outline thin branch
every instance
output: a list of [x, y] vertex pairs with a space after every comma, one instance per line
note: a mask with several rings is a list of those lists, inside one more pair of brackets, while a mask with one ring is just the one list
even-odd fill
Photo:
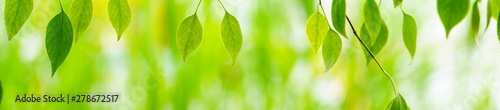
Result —
[[218, 0], [218, 1], [223, 8], [226, 13], [227, 11], [225, 7], [220, 0]]
[[358, 35], [351, 22], [347, 15], [346, 14], [346, 18], [349, 23], [354, 34], [358, 40], [368, 52], [370, 55], [374, 60], [377, 64], [381, 70], [388, 78], [390, 80], [393, 87], [393, 89], [396, 96], [398, 93], [396, 85], [394, 80], [393, 79], [384, 69], [375, 57], [375, 56], [370, 50], [368, 47], [361, 39]]
[[200, 0], [196, 8], [195, 14], [196, 14], [200, 5], [202, 1], [203, 0]]

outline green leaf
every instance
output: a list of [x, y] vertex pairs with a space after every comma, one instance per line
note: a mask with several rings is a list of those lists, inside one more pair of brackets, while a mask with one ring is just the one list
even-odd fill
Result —
[[472, 10], [471, 25], [471, 30], [474, 38], [477, 43], [477, 35], [479, 30], [480, 20], [480, 15], [478, 7], [478, 1], [474, 2]]
[[29, 17], [32, 11], [33, 7], [33, 0], [6, 0], [5, 3], [5, 10], [4, 15], [5, 23], [9, 41], [16, 35], [25, 23]]
[[346, 7], [346, 1], [344, 0], [333, 0], [332, 3], [332, 11], [331, 9], [332, 17], [332, 22], [333, 26], [338, 33], [339, 33], [346, 38], [347, 38], [346, 34], [345, 25]]
[[488, 4], [490, 7], [492, 13], [490, 14], [492, 14], [491, 17], [495, 18], [493, 19], [498, 19], [498, 13], [495, 13], [500, 11], [500, 0], [489, 0], [490, 2]]
[[[367, 28], [363, 29], [363, 26], [362, 28], [361, 32], [361, 36], [365, 36], [366, 37], [361, 37], [363, 41], [368, 46], [369, 46], [371, 52], [375, 55], [376, 55], [382, 50], [386, 43], [388, 38], [389, 32], [387, 27], [385, 23], [381, 23], [383, 24], [379, 27], [381, 28], [379, 35], [376, 36], [378, 37], [371, 37], [369, 33], [368, 35], [368, 32]], [[369, 64], [372, 58], [369, 54], [368, 51], [365, 50], [365, 57], [367, 60], [367, 64]], [[365, 41], [364, 39], [369, 39], [368, 38], [372, 40], [367, 41], [369, 40]], [[364, 26], [364, 27], [368, 27], [366, 26]]]
[[485, 31], [488, 29], [492, 15], [492, 12], [491, 1], [489, 0], [487, 2], [487, 11], [486, 20], [486, 24]]
[[403, 25], [403, 39], [406, 46], [413, 60], [416, 49], [417, 35], [418, 30], [417, 29], [417, 25], [415, 20], [412, 16], [407, 14], [403, 12], [404, 16]]
[[238, 54], [241, 48], [242, 44], [242, 34], [240, 26], [238, 20], [232, 15], [226, 12], [221, 24], [221, 34], [222, 40], [224, 44], [225, 48], [231, 57], [232, 57], [233, 63], [234, 64]]
[[182, 21], [178, 28], [176, 42], [181, 53], [183, 57], [184, 62], [185, 61], [188, 55], [196, 49], [200, 44], [202, 40], [203, 32], [202, 26], [197, 16], [197, 14], [193, 14], [193, 15], [186, 18]]
[[[500, 42], [500, 28], [497, 28], [497, 35]], [[497, 22], [497, 27], [500, 27], [500, 22]], [[498, 17], [500, 17], [500, 12], [499, 10]]]
[[87, 29], [91, 22], [91, 21], [93, 14], [93, 5], [92, 0], [75, 0], [72, 5], [71, 8], [70, 13], [70, 17], [73, 24], [72, 23], [74, 29], [75, 41], [78, 41], [83, 34]]
[[326, 17], [318, 12], [316, 12], [308, 18], [306, 25], [306, 33], [308, 37], [310, 43], [313, 49], [314, 53], [317, 53], [319, 48], [323, 42], [326, 35], [329, 29], [329, 25], [327, 21]]
[[111, 22], [113, 26], [116, 31], [118, 38], [119, 41], [124, 31], [126, 30], [130, 23], [131, 19], [131, 11], [128, 3], [127, 0], [110, 0], [108, 4], [108, 15]]
[[386, 110], [410, 110], [410, 109], [405, 100], [399, 93], [398, 95], [389, 102], [385, 109]]
[[393, 0], [394, 6], [395, 9], [396, 7], [400, 6], [403, 0]]
[[373, 43], [371, 39], [371, 37], [369, 33], [367, 27], [366, 29], [366, 25], [364, 22], [362, 26], [360, 33], [361, 31], [360, 36], [361, 40], [369, 47], [371, 47], [371, 46]]
[[438, 13], [443, 24], [445, 28], [446, 32], [446, 38], [448, 38], [450, 32], [454, 26], [455, 26], [465, 18], [468, 12], [469, 0], [437, 0], [437, 7]]
[[337, 33], [331, 29], [330, 29], [327, 34], [325, 38], [324, 43], [322, 46], [322, 51], [325, 67], [325, 72], [329, 71], [333, 66], [336, 62], [338, 58], [340, 55], [342, 48], [342, 41]]
[[383, 22], [382, 17], [381, 19], [379, 8], [375, 1], [373, 0], [367, 0], [364, 5], [363, 12], [365, 23], [367, 29], [370, 34], [370, 36], [377, 36], [380, 31], [380, 27]]
[[46, 32], [46, 48], [49, 58], [51, 62], [52, 72], [52, 77], [56, 71], [61, 64], [62, 64], [69, 53], [72, 45], [73, 39], [73, 31], [71, 22], [69, 18], [62, 8], [61, 6], [61, 12], [51, 19], [47, 27]]

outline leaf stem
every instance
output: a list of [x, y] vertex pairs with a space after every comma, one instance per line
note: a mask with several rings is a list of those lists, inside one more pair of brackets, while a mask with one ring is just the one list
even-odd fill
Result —
[[396, 96], [398, 93], [397, 88], [395, 82], [391, 76], [386, 72], [382, 66], [375, 57], [375, 56], [370, 50], [367, 46], [361, 39], [358, 35], [351, 22], [347, 15], [346, 14], [346, 18], [349, 23], [354, 34], [358, 40], [368, 52], [370, 55], [374, 60], [377, 64], [381, 70], [387, 77], [390, 80], [393, 87], [394, 93]]
[[218, 1], [223, 8], [226, 13], [227, 11], [225, 7], [220, 0], [218, 0]]
[[202, 1], [203, 0], [200, 0], [196, 8], [195, 15], [198, 11], [198, 9]]

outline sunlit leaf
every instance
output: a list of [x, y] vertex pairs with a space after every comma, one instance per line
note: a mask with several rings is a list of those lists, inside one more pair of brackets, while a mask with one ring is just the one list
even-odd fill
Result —
[[19, 31], [25, 23], [29, 17], [32, 11], [33, 7], [33, 0], [6, 0], [5, 3], [4, 17], [5, 21], [6, 31], [7, 29], [8, 40], [11, 40]]
[[479, 30], [480, 20], [480, 15], [478, 7], [478, 1], [477, 1], [475, 2], [474, 2], [472, 10], [471, 25], [471, 30], [474, 38], [477, 42], [477, 35]]
[[394, 6], [395, 8], [401, 5], [401, 4], [403, 0], [393, 0]]
[[183, 57], [184, 62], [185, 61], [188, 55], [196, 49], [200, 44], [202, 40], [203, 31], [202, 26], [197, 16], [197, 14], [193, 14], [193, 15], [186, 18], [182, 21], [178, 28], [176, 42], [181, 53]]
[[329, 29], [328, 23], [326, 17], [318, 12], [317, 12], [312, 15], [311, 15], [307, 21], [306, 26], [306, 33], [308, 37], [310, 43], [313, 49], [314, 53], [316, 53], [323, 42], [326, 35]]
[[491, 0], [488, 0], [487, 3], [487, 9], [486, 20], [486, 24], [485, 31], [488, 29], [492, 15], [492, 13]]
[[240, 26], [238, 20], [232, 15], [226, 12], [221, 24], [221, 34], [222, 40], [224, 44], [225, 48], [231, 57], [232, 57], [233, 63], [233, 65], [241, 48], [242, 44], [242, 34]]
[[[388, 38], [389, 32], [387, 27], [385, 23], [381, 23], [383, 24], [379, 27], [381, 28], [379, 35], [376, 36], [378, 37], [371, 37], [371, 43], [372, 41], [371, 47], [367, 42], [367, 47], [368, 45], [370, 49], [373, 54], [376, 55], [382, 50], [386, 43]], [[365, 58], [367, 59], [367, 63], [368, 65], [371, 61], [371, 59], [373, 59], [365, 49]], [[363, 33], [368, 33], [366, 32], [360, 32]]]
[[[500, 28], [497, 28], [497, 35], [500, 42]], [[497, 22], [497, 27], [500, 27], [500, 22]], [[499, 11], [498, 16], [500, 16], [500, 12]]]
[[332, 15], [332, 22], [333, 26], [337, 32], [346, 38], [347, 38], [346, 34], [345, 25], [346, 5], [346, 1], [344, 0], [333, 0], [332, 3], [332, 7], [331, 11]]
[[385, 109], [386, 110], [410, 110], [410, 108], [407, 104], [404, 98], [399, 94], [389, 102]]
[[488, 6], [489, 4], [492, 14], [491, 12], [491, 17], [495, 18], [493, 19], [498, 19], [498, 13], [496, 13], [500, 11], [500, 0], [487, 0], [489, 1]]
[[119, 41], [124, 31], [126, 30], [130, 23], [131, 19], [131, 11], [128, 3], [127, 0], [110, 0], [108, 4], [108, 15], [111, 22], [117, 34], [117, 35]]
[[443, 24], [445, 28], [446, 32], [446, 38], [448, 38], [450, 32], [453, 28], [455, 26], [461, 21], [465, 18], [468, 12], [469, 0], [437, 0], [437, 7], [438, 13]]
[[72, 23], [74, 30], [75, 41], [78, 41], [79, 39], [87, 29], [91, 22], [91, 21], [93, 14], [93, 5], [92, 0], [75, 0], [72, 5], [71, 8], [69, 15], [73, 24]]
[[333, 66], [336, 62], [338, 58], [340, 55], [342, 48], [342, 41], [337, 33], [331, 29], [330, 29], [327, 34], [325, 38], [324, 42], [322, 46], [322, 50], [323, 58], [325, 66], [325, 71], [329, 71]]
[[365, 4], [364, 5], [363, 12], [365, 23], [367, 29], [370, 34], [370, 36], [377, 36], [380, 31], [380, 27], [383, 22], [382, 17], [381, 19], [379, 8], [375, 1], [373, 0], [366, 0]]
[[73, 39], [73, 31], [71, 22], [69, 18], [65, 12], [61, 9], [62, 11], [50, 20], [46, 30], [46, 48], [49, 58], [51, 62], [52, 72], [52, 77], [56, 71], [61, 64], [63, 63], [70, 51], [72, 45]]
[[367, 24], [363, 23], [360, 33], [360, 37], [363, 42], [369, 47], [371, 47], [371, 46], [373, 43], [370, 35], [366, 27], [366, 25]]
[[404, 16], [403, 25], [403, 39], [406, 46], [413, 60], [416, 49], [417, 35], [418, 30], [417, 29], [417, 25], [415, 20], [412, 16], [407, 14], [403, 12]]

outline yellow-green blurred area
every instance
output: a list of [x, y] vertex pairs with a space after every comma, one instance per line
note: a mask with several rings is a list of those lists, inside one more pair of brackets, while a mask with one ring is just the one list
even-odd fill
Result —
[[[216, 0], [204, 0], [201, 5], [198, 14], [204, 30], [203, 40], [200, 46], [183, 62], [176, 44], [176, 33], [178, 25], [185, 17], [194, 14], [198, 0], [128, 0], [132, 11], [132, 22], [119, 42], [107, 14], [107, 0], [94, 0], [94, 13], [91, 25], [78, 42], [74, 43], [67, 58], [52, 78], [50, 63], [45, 47], [45, 31], [49, 20], [60, 11], [58, 0], [35, 0], [34, 11], [19, 33], [12, 40], [8, 42], [3, 19], [5, 0], [0, 0], [0, 78], [2, 82], [3, 94], [0, 109], [112, 109], [125, 110], [129, 109], [222, 110], [261, 110], [265, 109], [280, 110], [318, 110], [341, 109], [351, 110], [384, 109], [386, 105], [394, 96], [390, 82], [373, 61], [367, 66], [362, 47], [347, 26], [348, 39], [343, 38], [343, 49], [341, 55], [331, 71], [325, 72], [321, 52], [314, 54], [305, 33], [305, 24], [308, 16], [316, 11], [318, 0], [221, 0], [228, 12], [232, 14], [239, 20], [243, 35], [243, 45], [235, 64], [225, 50], [220, 35], [220, 24], [225, 12]], [[435, 0], [403, 0], [403, 7], [405, 12], [415, 17], [418, 27], [417, 50], [413, 61], [403, 43], [402, 34], [403, 14], [399, 8], [394, 8], [392, 0], [383, 0], [380, 6], [382, 17], [389, 28], [390, 36], [384, 49], [376, 56], [386, 70], [395, 79], [398, 89], [413, 110], [441, 110], [456, 109], [485, 110], [500, 109], [500, 44], [496, 34], [496, 20], [492, 19], [491, 25], [475, 42], [470, 31], [470, 15], [452, 30], [448, 40], [445, 36], [445, 31], [437, 13]], [[66, 94], [120, 94], [119, 102], [107, 103], [24, 103], [14, 102], [17, 94], [51, 95]], [[347, 0], [347, 14], [351, 19], [355, 28], [359, 31], [363, 22], [362, 9], [365, 0]], [[480, 33], [485, 29], [486, 2], [479, 2], [481, 17]], [[331, 0], [323, 0], [327, 17], [330, 21]], [[72, 0], [62, 0], [65, 11], [69, 12]]]

